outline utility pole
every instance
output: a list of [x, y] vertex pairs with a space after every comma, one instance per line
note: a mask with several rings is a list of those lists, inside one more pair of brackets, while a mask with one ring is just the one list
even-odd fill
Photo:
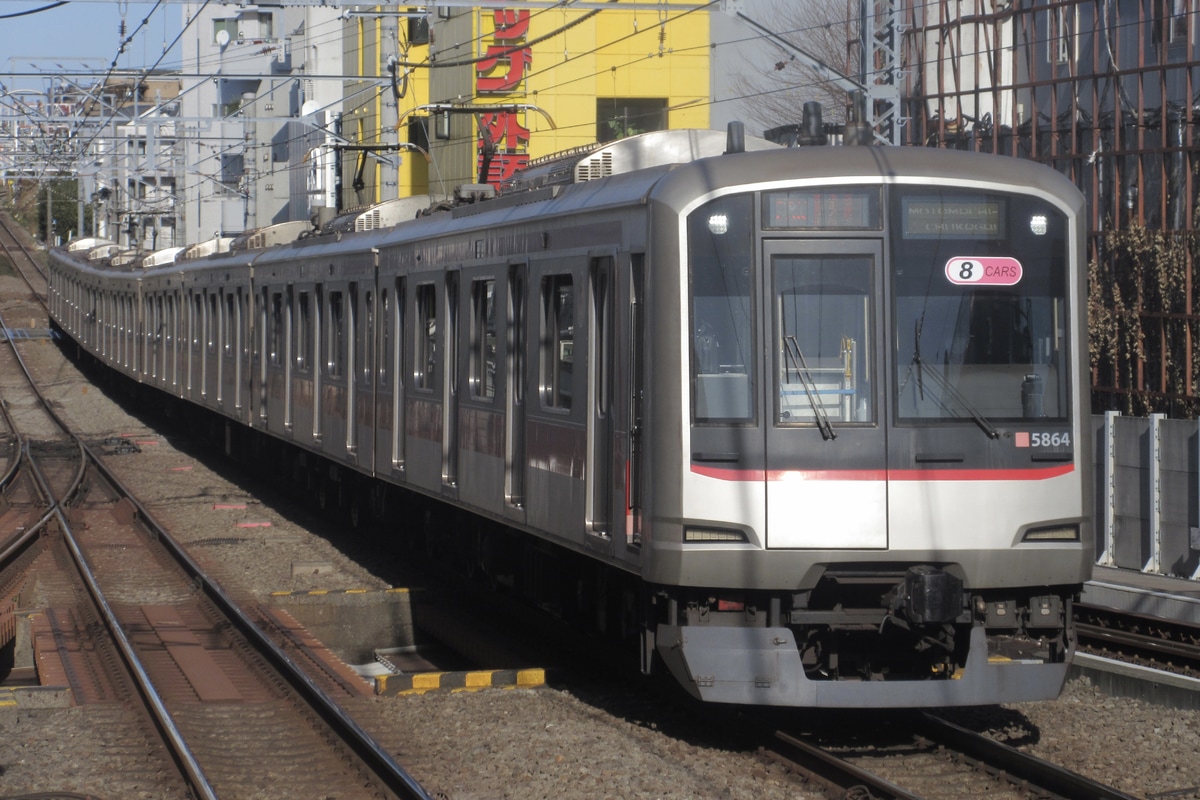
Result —
[[852, 97], [859, 95], [865, 97], [866, 118], [862, 120], [873, 130], [875, 143], [899, 145], [902, 122], [900, 115], [899, 56], [896, 41], [899, 14], [895, 0], [860, 0], [859, 77], [853, 78], [842, 74], [802, 48], [741, 12], [741, 3], [727, 1], [721, 6], [725, 13], [735, 17], [773, 43], [787, 50], [824, 79], [834, 83]]

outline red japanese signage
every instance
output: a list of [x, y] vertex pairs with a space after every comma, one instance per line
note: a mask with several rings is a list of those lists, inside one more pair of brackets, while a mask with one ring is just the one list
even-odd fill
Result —
[[[495, 10], [493, 14], [494, 29], [493, 42], [487, 46], [486, 57], [476, 64], [476, 94], [494, 97], [523, 94], [525, 75], [532, 62], [532, 50], [525, 43], [528, 32], [530, 15], [529, 11]], [[484, 182], [498, 186], [529, 163], [527, 148], [530, 132], [522, 123], [522, 114], [514, 112], [495, 112], [481, 115], [477, 155], [477, 171]]]

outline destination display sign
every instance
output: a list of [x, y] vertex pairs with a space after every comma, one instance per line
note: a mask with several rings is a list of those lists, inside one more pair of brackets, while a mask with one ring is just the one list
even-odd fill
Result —
[[844, 190], [828, 190], [822, 189], [769, 192], [764, 195], [764, 228], [780, 230], [879, 230], [881, 226], [879, 209], [880, 205], [880, 191], [873, 188]]
[[965, 200], [959, 196], [948, 202], [938, 197], [908, 197], [903, 200], [903, 238], [936, 238], [995, 239], [1005, 236], [1005, 221], [1004, 208], [1000, 202], [992, 200]]

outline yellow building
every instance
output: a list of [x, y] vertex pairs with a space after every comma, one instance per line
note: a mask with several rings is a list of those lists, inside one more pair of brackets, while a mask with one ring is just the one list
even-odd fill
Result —
[[[677, 0], [578, 10], [514, 1], [504, 9], [436, 5], [430, 8], [427, 37], [420, 36], [420, 25], [411, 17], [392, 24], [402, 95], [396, 105], [395, 132], [399, 139], [428, 149], [430, 162], [414, 151], [403, 152], [395, 189], [387, 185], [386, 168], [368, 158], [359, 195], [366, 202], [427, 193], [436, 200], [451, 196], [456, 186], [484, 182], [498, 184], [532, 159], [597, 142], [653, 130], [709, 127], [710, 23], [708, 7], [694, 0]], [[354, 66], [364, 76], [387, 77], [388, 17], [353, 19], [356, 29], [347, 39], [358, 43]], [[389, 88], [352, 113], [357, 103], [347, 100], [344, 135], [355, 142], [388, 142], [388, 103], [394, 97]], [[345, 171], [345, 197], [353, 196], [354, 170]], [[363, 92], [363, 84], [347, 84], [347, 92]]]
[[424, 120], [408, 118], [405, 130], [396, 130], [399, 113], [428, 103], [430, 70], [403, 65], [429, 63], [429, 19], [424, 6], [361, 6], [362, 10], [351, 14], [344, 31], [344, 72], [364, 78], [345, 82], [341, 134], [349, 148], [360, 146], [380, 148], [376, 150], [344, 150], [341, 157], [342, 178], [341, 201], [346, 209], [368, 205], [392, 198], [427, 194], [429, 169], [421, 151], [385, 149], [398, 141], [414, 143], [427, 152], [424, 136]]

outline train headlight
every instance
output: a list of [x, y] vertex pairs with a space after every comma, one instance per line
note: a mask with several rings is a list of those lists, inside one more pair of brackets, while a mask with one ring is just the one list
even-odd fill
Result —
[[1021, 539], [1026, 542], [1053, 541], [1079, 541], [1079, 531], [1078, 526], [1070, 525], [1030, 529]]
[[1033, 215], [1030, 220], [1030, 228], [1033, 234], [1038, 236], [1042, 236], [1046, 234], [1048, 230], [1048, 217], [1045, 215]]
[[708, 228], [713, 235], [723, 235], [729, 231], [729, 222], [728, 215], [723, 213], [715, 213], [710, 215], [707, 222]]
[[708, 527], [684, 527], [684, 541], [691, 543], [747, 543], [748, 539], [745, 533], [739, 530]]

